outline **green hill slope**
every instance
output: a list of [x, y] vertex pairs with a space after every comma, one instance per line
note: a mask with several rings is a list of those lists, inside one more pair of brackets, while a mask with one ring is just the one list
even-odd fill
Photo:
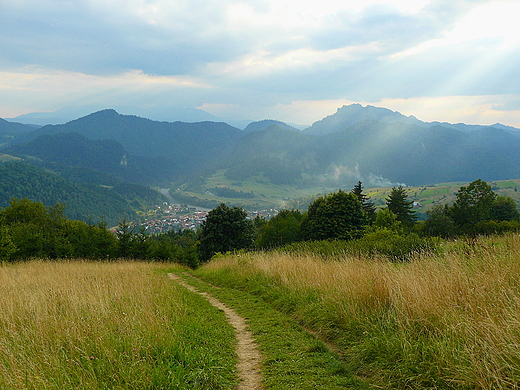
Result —
[[60, 133], [56, 134], [45, 134], [27, 143], [14, 145], [3, 150], [7, 153], [21, 157], [34, 164], [49, 167], [56, 171], [60, 171], [66, 178], [72, 166], [74, 169], [74, 175], [79, 181], [111, 185], [114, 179], [145, 184], [152, 184], [160, 182], [169, 182], [171, 175], [177, 168], [169, 159], [160, 158], [139, 157], [129, 154], [121, 143], [112, 139], [96, 140], [90, 139], [77, 133]]
[[0, 165], [0, 207], [7, 207], [12, 198], [27, 198], [31, 200], [41, 202], [48, 207], [60, 202], [66, 206], [65, 213], [68, 218], [81, 220], [96, 223], [103, 219], [110, 225], [115, 225], [124, 218], [129, 220], [137, 218], [136, 214], [122, 195], [110, 189], [97, 186], [89, 186], [71, 182], [54, 174], [48, 172], [40, 168], [23, 163], [6, 163]]
[[161, 159], [167, 164], [178, 168], [169, 170], [172, 178], [183, 176], [207, 166], [230, 151], [235, 141], [242, 135], [242, 131], [224, 123], [208, 122], [193, 123], [175, 122], [158, 122], [139, 117], [119, 114], [113, 110], [103, 110], [61, 125], [49, 125], [17, 138], [16, 143], [25, 143], [45, 134], [69, 133], [73, 132], [94, 140], [101, 140], [112, 139], [120, 143], [132, 155], [155, 159]]

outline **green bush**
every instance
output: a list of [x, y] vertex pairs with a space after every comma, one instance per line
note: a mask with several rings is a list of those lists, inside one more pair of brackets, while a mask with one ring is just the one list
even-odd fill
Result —
[[413, 233], [405, 235], [401, 235], [387, 229], [379, 229], [367, 234], [361, 239], [349, 243], [349, 250], [354, 253], [371, 257], [381, 255], [387, 257], [393, 261], [405, 261], [409, 260], [412, 254], [427, 251], [435, 249], [437, 241], [431, 238], [420, 238], [417, 234]]
[[421, 238], [417, 234], [413, 233], [402, 235], [388, 229], [378, 229], [357, 240], [348, 241], [338, 240], [312, 241], [295, 243], [285, 246], [282, 250], [290, 253], [307, 252], [313, 253], [325, 258], [338, 258], [346, 256], [362, 256], [371, 258], [379, 256], [384, 256], [395, 262], [404, 261], [408, 261], [412, 254], [427, 251], [432, 251], [436, 249], [440, 239], [430, 238]]
[[520, 221], [516, 220], [506, 221], [508, 220], [498, 221], [489, 220], [479, 222], [474, 226], [473, 230], [475, 234], [479, 235], [483, 235], [502, 234], [509, 231], [516, 231], [520, 230]]

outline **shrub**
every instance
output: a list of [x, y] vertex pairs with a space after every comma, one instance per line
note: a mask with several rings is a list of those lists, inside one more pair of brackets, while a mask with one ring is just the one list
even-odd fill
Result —
[[363, 255], [371, 257], [378, 256], [383, 256], [388, 258], [393, 261], [409, 261], [411, 254], [434, 250], [437, 242], [433, 239], [421, 238], [416, 234], [412, 233], [405, 235], [400, 235], [388, 229], [377, 229], [358, 240], [351, 242], [349, 246], [349, 250], [359, 255]]
[[350, 255], [372, 258], [381, 256], [386, 257], [392, 261], [408, 261], [413, 254], [428, 251], [434, 251], [438, 246], [440, 239], [430, 238], [422, 238], [414, 233], [402, 235], [388, 229], [378, 229], [367, 234], [361, 239], [349, 241], [337, 240], [314, 241], [295, 243], [283, 247], [283, 251], [291, 253], [308, 252], [319, 255], [324, 258], [336, 259]]

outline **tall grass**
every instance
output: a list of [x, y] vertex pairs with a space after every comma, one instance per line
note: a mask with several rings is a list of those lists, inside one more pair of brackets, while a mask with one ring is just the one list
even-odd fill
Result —
[[329, 341], [336, 344], [350, 366], [379, 386], [385, 388], [407, 388], [508, 389], [520, 387], [520, 236], [511, 234], [500, 238], [496, 237], [447, 243], [434, 255], [419, 254], [409, 263], [396, 264], [384, 259], [344, 258], [326, 261], [310, 254], [261, 253], [246, 255], [221, 257], [203, 267], [198, 273], [214, 283], [226, 284], [254, 292], [297, 319]]
[[136, 389], [191, 388], [202, 389], [229, 388], [236, 381], [234, 370], [234, 336], [223, 316], [203, 299], [177, 286], [156, 270], [160, 265], [134, 262], [101, 263], [87, 262], [35, 262], [0, 266], [0, 389]]

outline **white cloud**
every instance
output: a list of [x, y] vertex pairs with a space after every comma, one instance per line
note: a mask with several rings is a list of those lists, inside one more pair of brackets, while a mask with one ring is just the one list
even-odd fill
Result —
[[337, 107], [352, 102], [377, 104], [390, 102], [397, 107], [415, 107], [417, 113], [406, 111], [419, 117], [434, 117], [438, 120], [492, 120], [513, 123], [515, 110], [498, 109], [519, 97], [520, 82], [516, 65], [520, 59], [520, 25], [516, 20], [520, 10], [519, 1], [471, 0], [325, 0], [318, 2], [259, 0], [0, 0], [0, 117], [19, 112], [54, 110], [66, 105], [97, 102], [108, 106], [118, 104], [181, 104], [207, 108], [209, 112], [260, 119], [266, 117], [308, 124], [334, 112]]
[[[499, 122], [520, 128], [520, 102], [517, 95], [485, 95], [483, 96], [446, 96], [434, 98], [429, 97], [425, 97], [405, 99], [385, 99], [370, 104], [377, 105], [401, 112], [406, 115], [414, 115], [419, 119], [427, 122], [436, 121], [458, 123], [489, 125]], [[509, 104], [514, 104], [514, 109], [505, 109]]]
[[[147, 75], [141, 71], [133, 70], [120, 75], [104, 76], [91, 75], [75, 72], [68, 72], [58, 71], [48, 72], [44, 70], [27, 68], [22, 72], [0, 72], [0, 88], [2, 95], [0, 102], [2, 110], [1, 116], [10, 117], [33, 111], [54, 111], [64, 106], [75, 105], [92, 105], [108, 107], [125, 104], [143, 105], [161, 102], [165, 93], [176, 93], [181, 96], [186, 96], [189, 90], [206, 90], [211, 87], [190, 77], [157, 76]], [[162, 102], [167, 105], [181, 102], [180, 98], [177, 102], [170, 100]]]

